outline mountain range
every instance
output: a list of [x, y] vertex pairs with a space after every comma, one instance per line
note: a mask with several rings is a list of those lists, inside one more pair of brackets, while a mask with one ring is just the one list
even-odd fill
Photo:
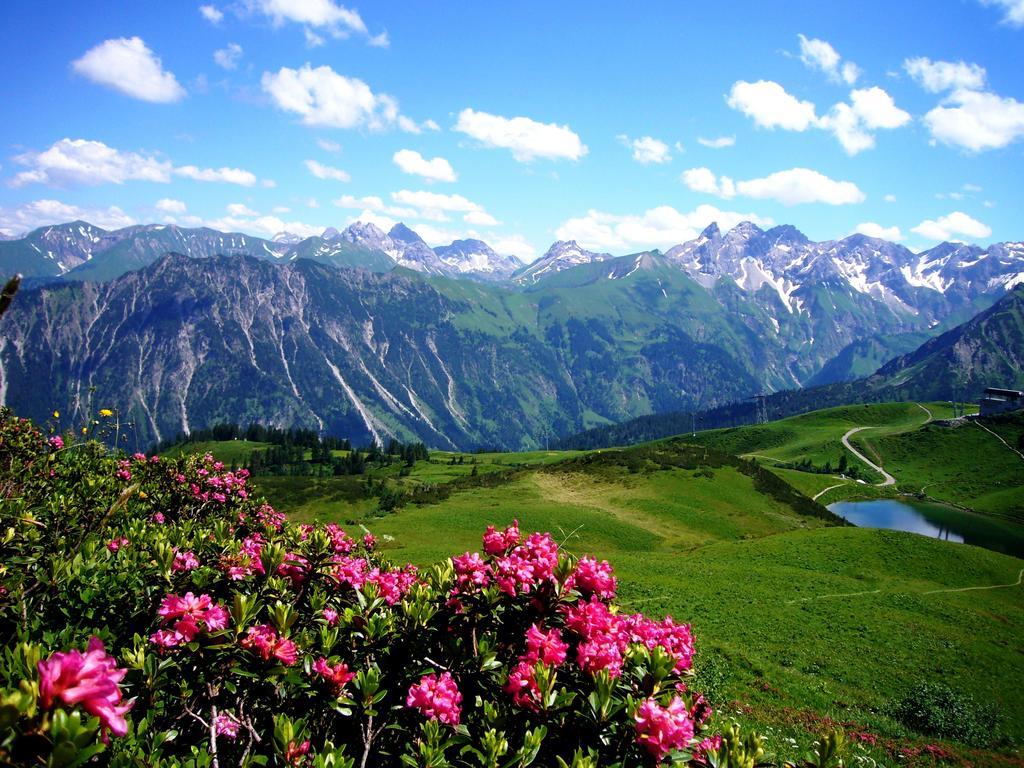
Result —
[[921, 253], [865, 235], [814, 243], [790, 225], [766, 230], [745, 222], [724, 233], [712, 224], [697, 238], [667, 250], [616, 256], [560, 241], [529, 266], [497, 253], [479, 239], [432, 248], [402, 223], [386, 233], [368, 222], [302, 239], [283, 233], [271, 240], [212, 230], [151, 224], [110, 231], [75, 222], [36, 230], [19, 239], [0, 242], [0, 270], [32, 276], [38, 288], [24, 291], [0, 330], [0, 400], [27, 415], [82, 411], [90, 386], [134, 421], [139, 439], [150, 441], [220, 420], [308, 426], [357, 439], [415, 438], [440, 447], [533, 447], [551, 437], [657, 412], [712, 408], [756, 394], [858, 379], [987, 309], [1024, 279], [1024, 243], [1000, 243], [985, 248], [946, 243]]

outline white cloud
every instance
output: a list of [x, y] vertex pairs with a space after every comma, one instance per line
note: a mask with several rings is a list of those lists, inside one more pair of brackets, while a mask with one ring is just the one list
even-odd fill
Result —
[[470, 211], [463, 216], [463, 219], [466, 223], [478, 226], [496, 226], [501, 223], [491, 215], [483, 211]]
[[727, 105], [753, 119], [759, 127], [770, 129], [781, 128], [786, 130], [801, 131], [817, 125], [818, 120], [813, 103], [800, 100], [790, 94], [779, 84], [773, 81], [760, 80], [753, 83], [742, 81], [735, 82], [727, 98]]
[[487, 242], [497, 253], [514, 255], [524, 262], [529, 263], [535, 260], [540, 255], [534, 245], [523, 236], [518, 234], [510, 235], [489, 235]]
[[217, 65], [227, 70], [233, 70], [237, 68], [238, 62], [243, 54], [243, 49], [241, 45], [231, 42], [223, 49], [216, 50], [213, 55], [214, 60]]
[[991, 228], [959, 210], [933, 220], [926, 220], [910, 230], [930, 240], [939, 241], [955, 240], [961, 235], [971, 239], [988, 238], [991, 234]]
[[723, 136], [718, 138], [709, 139], [701, 137], [697, 139], [698, 143], [705, 147], [713, 149], [719, 149], [731, 147], [735, 145], [735, 136]]
[[227, 167], [215, 168], [202, 168], [192, 165], [188, 165], [174, 168], [173, 174], [196, 181], [229, 183], [248, 187], [254, 185], [258, 179], [254, 174], [246, 170]]
[[185, 91], [172, 73], [164, 70], [161, 62], [139, 37], [106, 40], [88, 51], [79, 59], [71, 63], [74, 71], [96, 83], [112, 88], [134, 98], [150, 102], [165, 103], [176, 102], [185, 96]]
[[276, 73], [264, 72], [261, 81], [262, 87], [279, 109], [299, 115], [305, 125], [339, 128], [362, 128], [374, 131], [384, 130], [398, 122], [399, 112], [397, 99], [387, 94], [377, 94], [363, 81], [338, 74], [329, 66], [313, 67], [307, 63], [297, 70], [283, 67]]
[[368, 196], [358, 197], [346, 194], [332, 201], [333, 205], [343, 208], [354, 209], [361, 209], [365, 211], [372, 211], [379, 214], [385, 214], [396, 219], [409, 219], [420, 218], [420, 212], [414, 208], [387, 205], [382, 198], [375, 196]]
[[736, 186], [739, 194], [757, 199], [771, 199], [788, 206], [797, 204], [821, 202], [831, 205], [856, 204], [865, 201], [865, 195], [853, 182], [834, 180], [814, 170], [803, 168], [794, 168], [789, 170], [777, 172], [763, 178], [737, 182]]
[[154, 205], [156, 209], [169, 214], [184, 214], [186, 211], [186, 204], [182, 201], [169, 198], [163, 198]]
[[471, 137], [487, 147], [509, 149], [518, 162], [529, 162], [537, 158], [578, 160], [589, 152], [578, 135], [567, 126], [553, 123], [541, 123], [526, 117], [507, 118], [467, 108], [460, 112], [454, 129]]
[[735, 184], [729, 177], [723, 176], [719, 178], [707, 167], [686, 169], [681, 176], [681, 180], [691, 190], [728, 199], [735, 196]]
[[421, 123], [417, 123], [404, 115], [399, 115], [397, 119], [397, 127], [404, 132], [419, 135], [425, 130], [438, 131], [439, 127], [435, 121], [429, 119]]
[[885, 227], [874, 222], [864, 222], [857, 225], [854, 232], [871, 237], [896, 242], [902, 241], [904, 237], [898, 226]]
[[980, 0], [985, 5], [990, 5], [1000, 7], [1004, 12], [1003, 23], [1008, 25], [1017, 27], [1024, 26], [1024, 0]]
[[[376, 47], [386, 47], [390, 44], [386, 31], [372, 36], [357, 10], [348, 8], [331, 0], [245, 0], [242, 9], [262, 14], [270, 18], [275, 27], [291, 22], [304, 25], [304, 31], [308, 46], [313, 47], [324, 44], [323, 38], [312, 30], [320, 30], [337, 39], [343, 39], [354, 33], [365, 36], [369, 44]], [[316, 44], [310, 44], [310, 40], [316, 40]]]
[[962, 188], [967, 192], [974, 193], [978, 193], [984, 190], [982, 187], [978, 185], [970, 183], [965, 183]]
[[260, 214], [242, 203], [233, 203], [226, 206], [226, 209], [230, 215], [238, 217], [258, 217]]
[[212, 5], [201, 5], [199, 8], [200, 13], [206, 20], [215, 25], [219, 24], [223, 20], [224, 14], [216, 7]]
[[855, 63], [847, 61], [843, 65], [841, 69], [841, 77], [844, 83], [848, 85], [853, 85], [863, 72]]
[[396, 202], [404, 205], [411, 206], [421, 211], [444, 211], [464, 213], [476, 211], [483, 211], [483, 207], [461, 195], [455, 194], [450, 195], [425, 191], [400, 190], [391, 194], [392, 199]]
[[106, 183], [120, 184], [129, 181], [170, 182], [173, 175], [200, 181], [224, 182], [246, 186], [253, 186], [258, 179], [251, 171], [235, 168], [200, 168], [194, 165], [176, 167], [168, 160], [162, 159], [151, 153], [139, 152], [124, 152], [97, 141], [64, 138], [56, 142], [43, 152], [29, 152], [15, 158], [16, 162], [31, 168], [16, 175], [10, 184], [16, 187], [31, 183], [44, 183], [52, 186], [91, 185]]
[[886, 194], [883, 199], [884, 199], [884, 202], [888, 203], [892, 203], [896, 202], [897, 199], [895, 195], [891, 194]]
[[311, 159], [308, 159], [303, 162], [311, 174], [318, 179], [331, 180], [346, 182], [350, 181], [351, 177], [347, 172], [341, 169], [325, 165]]
[[980, 90], [985, 86], [986, 70], [978, 64], [964, 62], [932, 61], [925, 57], [905, 59], [903, 69], [926, 91], [936, 93], [958, 89]]
[[326, 40], [320, 35], [308, 27], [304, 29], [304, 36], [307, 48], [311, 49], [320, 47], [326, 44]]
[[841, 103], [834, 105], [830, 113], [821, 119], [820, 126], [834, 134], [847, 154], [854, 155], [861, 151], [875, 146], [875, 140], [872, 131], [879, 129], [893, 129], [908, 123], [911, 118], [908, 112], [898, 108], [890, 95], [878, 86], [854, 90], [850, 92], [851, 104]]
[[418, 175], [429, 181], [453, 182], [457, 180], [457, 176], [449, 162], [444, 157], [435, 157], [429, 160], [425, 159], [418, 151], [403, 149], [396, 152], [393, 156], [393, 162], [406, 174]]
[[231, 215], [203, 222], [205, 226], [227, 232], [240, 232], [266, 238], [271, 238], [280, 233], [287, 232], [304, 238], [318, 235], [322, 233], [325, 227], [298, 221], [285, 221], [276, 216], [270, 215], [259, 215], [252, 217]]
[[272, 212], [276, 214], [281, 214], [290, 213], [291, 209], [289, 207], [281, 205], [273, 207]]
[[633, 139], [621, 134], [618, 139], [622, 144], [631, 150], [633, 159], [641, 164], [662, 164], [670, 162], [672, 158], [669, 146], [664, 142], [649, 136]]
[[618, 215], [590, 209], [585, 216], [568, 219], [556, 231], [556, 238], [563, 240], [576, 240], [582, 247], [611, 251], [653, 247], [666, 248], [694, 238], [710, 223], [716, 222], [726, 230], [745, 220], [766, 226], [773, 224], [771, 219], [763, 218], [751, 213], [740, 213], [723, 211], [714, 206], [704, 204], [689, 212], [681, 212], [670, 206], [665, 205], [654, 208], [637, 215]]
[[318, 146], [325, 151], [332, 153], [339, 153], [343, 147], [339, 143], [323, 138], [318, 138], [317, 141]]
[[172, 164], [149, 153], [122, 152], [101, 142], [78, 139], [63, 138], [43, 152], [37, 153], [30, 152], [14, 158], [19, 164], [30, 166], [30, 170], [18, 173], [12, 181], [13, 187], [31, 183], [42, 183], [57, 186], [64, 186], [77, 184], [94, 185], [105, 183], [121, 184], [126, 181], [137, 180], [166, 183], [170, 180]]
[[809, 203], [825, 203], [831, 205], [838, 205], [860, 203], [865, 199], [864, 193], [852, 182], [834, 180], [814, 170], [803, 168], [795, 168], [774, 173], [762, 178], [735, 181], [725, 176], [717, 177], [709, 168], [693, 168], [683, 173], [682, 182], [695, 191], [714, 195], [728, 199], [737, 195], [759, 199], [771, 199], [788, 206]]
[[934, 140], [948, 145], [960, 147], [972, 152], [1001, 148], [1024, 136], [1024, 104], [1010, 97], [1001, 97], [993, 93], [961, 89], [955, 91], [925, 115], [924, 120]]
[[840, 67], [841, 57], [831, 44], [826, 41], [819, 39], [808, 38], [802, 34], [798, 34], [800, 45], [800, 59], [809, 68], [823, 72], [834, 82], [842, 81], [851, 86], [859, 77], [860, 71], [856, 64], [848, 61]]
[[16, 233], [21, 233], [42, 226], [68, 222], [76, 220], [83, 220], [105, 229], [117, 229], [135, 224], [135, 220], [120, 208], [115, 206], [104, 208], [81, 207], [50, 199], [43, 199], [24, 204], [12, 209], [0, 208], [0, 227]]

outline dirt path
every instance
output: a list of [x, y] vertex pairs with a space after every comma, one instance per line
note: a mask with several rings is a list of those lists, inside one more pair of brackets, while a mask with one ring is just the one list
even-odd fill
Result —
[[[917, 593], [909, 592], [905, 594], [917, 594], [926, 595], [956, 593], [972, 591], [983, 591], [1021, 586], [1024, 579], [1024, 569], [1021, 569], [1015, 582], [1007, 584], [1002, 584], [933, 590]], [[882, 593], [881, 589], [849, 593], [834, 593], [785, 601], [787, 605], [813, 601], [823, 599], [852, 597], [877, 594]], [[897, 593], [901, 590], [892, 590]]]
[[843, 487], [849, 483], [844, 482], [826, 488], [820, 491], [812, 497], [812, 500], [816, 500], [815, 501], [829, 491], [838, 488]]
[[978, 421], [973, 421], [977, 426], [996, 437], [1001, 443], [1016, 454], [1022, 459], [1024, 459], [1024, 453], [1023, 453], [1012, 446], [1001, 436]]
[[914, 403], [927, 414], [927, 418], [924, 424], [926, 424], [933, 420], [933, 415], [931, 411], [925, 406], [920, 403]]
[[896, 479], [881, 467], [873, 462], [850, 444], [849, 438], [855, 434], [863, 430], [873, 428], [863, 426], [850, 429], [841, 439], [844, 446], [856, 457], [883, 476], [883, 482], [876, 484], [880, 487], [890, 486], [896, 484]]

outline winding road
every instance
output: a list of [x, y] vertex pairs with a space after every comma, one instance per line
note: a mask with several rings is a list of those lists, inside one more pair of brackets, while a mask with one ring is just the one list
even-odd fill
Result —
[[844, 446], [860, 460], [879, 473], [883, 476], [883, 481], [877, 485], [883, 487], [896, 484], [896, 479], [880, 466], [873, 462], [851, 445], [849, 438], [855, 434], [863, 430], [873, 428], [871, 427], [862, 426], [850, 429], [841, 439]]

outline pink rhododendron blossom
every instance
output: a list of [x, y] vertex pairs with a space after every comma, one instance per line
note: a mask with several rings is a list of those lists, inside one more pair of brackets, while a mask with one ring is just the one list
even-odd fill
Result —
[[599, 562], [593, 557], [581, 557], [571, 578], [573, 586], [585, 596], [596, 595], [601, 598], [610, 599], [614, 597], [616, 592], [616, 581], [610, 564], [606, 561]]
[[152, 523], [153, 522], [159, 524], [165, 524], [165, 517], [163, 513], [158, 511], [153, 514], [150, 519]]
[[353, 540], [345, 531], [335, 524], [329, 524], [324, 528], [332, 542], [332, 547], [335, 553], [343, 555], [348, 555], [353, 550], [355, 543]]
[[48, 443], [53, 450], [60, 450], [64, 448], [64, 442], [61, 436], [55, 435], [49, 439]]
[[366, 533], [363, 537], [363, 541], [364, 547], [368, 550], [372, 550], [376, 547], [377, 541], [376, 537], [371, 533]]
[[183, 597], [176, 595], [166, 595], [157, 612], [166, 624], [171, 624], [170, 629], [163, 628], [150, 636], [150, 641], [158, 646], [169, 648], [193, 641], [202, 631], [213, 632], [223, 630], [228, 626], [229, 616], [228, 611], [222, 606], [214, 602], [208, 594], [197, 596], [189, 592]]
[[326, 658], [321, 657], [312, 665], [312, 672], [327, 681], [331, 686], [335, 693], [340, 693], [348, 681], [355, 677], [355, 673], [350, 671], [348, 667], [345, 663], [339, 663], [334, 665], [330, 664]]
[[117, 553], [122, 548], [130, 544], [130, 540], [124, 536], [110, 540], [106, 545], [109, 551]]
[[333, 626], [337, 623], [339, 616], [339, 612], [329, 607], [323, 609], [322, 614], [324, 619], [329, 626]]
[[89, 714], [98, 717], [103, 728], [119, 737], [127, 734], [127, 722], [124, 716], [131, 709], [133, 702], [121, 705], [122, 695], [118, 684], [127, 673], [126, 669], [117, 668], [115, 659], [106, 653], [102, 641], [95, 636], [90, 639], [85, 655], [76, 649], [66, 652], [54, 652], [49, 658], [38, 663], [40, 704], [45, 709], [51, 709], [58, 700], [70, 706], [81, 704]]
[[511, 526], [507, 527], [503, 532], [497, 532], [493, 526], [489, 526], [483, 537], [483, 545], [485, 553], [495, 556], [505, 553], [509, 549], [517, 545], [520, 539], [520, 532], [518, 526], [518, 520], [514, 520]]
[[467, 552], [462, 555], [452, 558], [452, 562], [456, 576], [457, 591], [468, 592], [485, 587], [489, 584], [492, 572], [490, 567], [477, 552]]
[[277, 574], [291, 580], [293, 587], [297, 587], [304, 583], [308, 575], [309, 561], [304, 557], [296, 553], [289, 553], [285, 556], [285, 561], [278, 566]]
[[294, 642], [289, 639], [279, 636], [274, 628], [269, 625], [258, 625], [248, 629], [246, 637], [242, 639], [241, 644], [245, 648], [255, 650], [261, 658], [265, 661], [275, 658], [285, 665], [290, 666], [296, 662], [298, 654], [298, 649]]
[[680, 697], [674, 696], [668, 707], [661, 707], [654, 698], [645, 699], [638, 708], [634, 717], [638, 740], [658, 762], [674, 750], [683, 750], [688, 746], [694, 735], [694, 728], [685, 704]]
[[506, 683], [503, 689], [512, 696], [513, 702], [518, 706], [534, 711], [538, 711], [540, 694], [535, 678], [535, 665], [526, 661], [520, 661], [510, 672]]
[[241, 724], [232, 716], [228, 714], [219, 714], [214, 722], [214, 726], [216, 734], [233, 741], [237, 738]]
[[172, 566], [172, 570], [176, 572], [189, 571], [198, 568], [200, 564], [198, 559], [194, 552], [190, 551], [176, 551]]
[[539, 661], [551, 666], [557, 666], [564, 662], [568, 645], [562, 640], [560, 631], [555, 627], [545, 633], [534, 623], [528, 630], [526, 635], [527, 643], [527, 653], [521, 658], [533, 664]]
[[418, 709], [427, 718], [436, 719], [443, 723], [454, 726], [458, 725], [460, 720], [462, 696], [451, 674], [446, 671], [440, 675], [432, 674], [423, 676], [418, 683], [410, 687], [405, 705]]

